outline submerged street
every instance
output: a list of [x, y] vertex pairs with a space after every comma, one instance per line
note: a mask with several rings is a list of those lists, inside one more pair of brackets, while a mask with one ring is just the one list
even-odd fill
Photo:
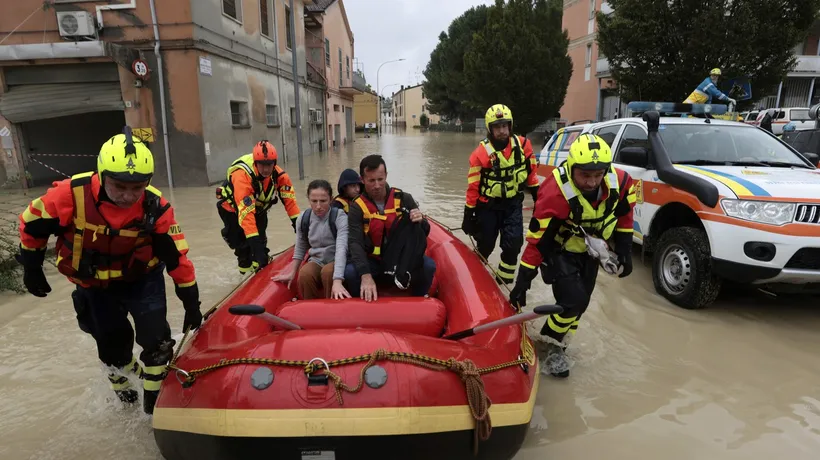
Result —
[[[686, 311], [670, 303], [654, 292], [648, 264], [640, 264], [640, 251], [635, 251], [635, 272], [625, 280], [600, 273], [592, 301], [567, 352], [574, 364], [570, 378], [561, 381], [543, 374], [528, 438], [516, 459], [527, 460], [557, 458], [658, 459], [815, 459], [820, 445], [820, 357], [816, 352], [820, 343], [820, 315], [814, 298], [772, 297], [747, 289], [727, 289], [712, 307], [699, 311]], [[79, 330], [70, 298], [71, 284], [48, 263], [45, 270], [53, 290], [45, 299], [5, 293], [0, 300], [0, 458], [72, 460], [86, 458], [160, 459], [149, 420], [139, 407], [120, 410], [97, 359], [93, 339]], [[469, 155], [483, 135], [425, 132], [411, 129], [392, 132], [389, 128], [381, 138], [357, 135], [355, 143], [303, 158], [306, 178], [300, 182], [294, 144], [288, 146], [288, 160], [282, 165], [293, 180], [300, 206], [305, 210], [307, 182], [324, 177], [335, 187], [340, 172], [347, 167], [357, 169], [360, 158], [373, 152], [385, 156], [389, 184], [413, 193], [423, 212], [453, 228], [461, 225]], [[189, 256], [196, 267], [203, 312], [228, 294], [241, 278], [232, 252], [221, 238], [213, 187], [161, 190], [172, 202], [190, 247]], [[269, 247], [275, 253], [293, 244], [294, 234], [281, 203], [270, 210]], [[32, 197], [17, 191], [0, 194], [3, 216], [12, 220]], [[173, 282], [167, 277], [169, 321], [176, 337], [181, 331], [183, 308], [173, 293]], [[536, 278], [528, 299], [528, 308], [553, 301], [551, 289]], [[530, 324], [530, 335], [537, 340], [542, 320]], [[495, 265], [500, 254], [497, 248], [489, 260]], [[525, 211], [524, 224], [529, 223], [530, 211]]]

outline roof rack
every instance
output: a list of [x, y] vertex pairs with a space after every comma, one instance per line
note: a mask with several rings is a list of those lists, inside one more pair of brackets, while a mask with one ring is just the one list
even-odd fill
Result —
[[721, 115], [726, 113], [728, 109], [727, 105], [723, 104], [690, 104], [682, 103], [660, 102], [634, 101], [627, 104], [627, 109], [631, 111], [635, 117], [643, 113], [650, 111], [656, 111], [662, 114], [700, 114]]

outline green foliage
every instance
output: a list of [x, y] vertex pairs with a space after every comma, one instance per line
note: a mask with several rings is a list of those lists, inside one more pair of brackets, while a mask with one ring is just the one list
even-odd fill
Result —
[[538, 124], [555, 115], [563, 104], [572, 70], [572, 63], [567, 53], [568, 37], [561, 25], [563, 10], [561, 0], [497, 0], [494, 6], [472, 8], [451, 23], [447, 33], [442, 33], [425, 72], [426, 81], [424, 86], [432, 111], [446, 117], [467, 120], [481, 118], [491, 105], [499, 103], [507, 105], [513, 111], [515, 132], [526, 133]]
[[804, 40], [820, 9], [820, 0], [646, 0], [607, 0], [615, 12], [609, 15], [598, 13], [598, 42], [600, 53], [608, 58], [613, 78], [619, 82], [625, 99], [633, 100], [682, 102], [708, 74], [711, 68], [721, 67], [724, 80], [748, 75], [752, 86], [753, 100], [772, 93], [779, 83], [796, 64], [792, 49]]
[[419, 123], [421, 127], [428, 127], [429, 125], [429, 118], [426, 113], [422, 113], [419, 119]]

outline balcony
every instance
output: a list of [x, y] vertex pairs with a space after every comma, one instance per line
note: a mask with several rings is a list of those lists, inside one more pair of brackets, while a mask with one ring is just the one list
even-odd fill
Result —
[[306, 58], [307, 64], [308, 80], [314, 83], [327, 86], [326, 73], [326, 60], [324, 40], [321, 28], [316, 32], [306, 29], [305, 30]]
[[605, 58], [599, 58], [596, 62], [596, 76], [599, 77], [610, 76], [610, 66], [608, 60]]
[[340, 92], [344, 95], [350, 97], [363, 93], [367, 91], [367, 86], [366, 81], [362, 75], [357, 72], [352, 72], [352, 82], [349, 80], [343, 83], [343, 84], [340, 88]]

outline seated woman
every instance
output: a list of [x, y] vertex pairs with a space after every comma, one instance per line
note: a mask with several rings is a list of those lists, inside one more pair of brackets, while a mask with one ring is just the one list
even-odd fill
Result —
[[[296, 242], [292, 263], [280, 274], [273, 277], [273, 281], [288, 283], [289, 289], [298, 269], [298, 290], [302, 299], [330, 298], [342, 299], [351, 297], [343, 285], [344, 274], [347, 258], [348, 236], [347, 214], [331, 207], [332, 188], [326, 180], [314, 180], [309, 184], [307, 193], [311, 208], [307, 210], [296, 220]], [[310, 260], [303, 266], [299, 268], [307, 250]]]
[[363, 184], [359, 175], [355, 170], [348, 168], [341, 173], [338, 184], [339, 195], [334, 198], [331, 206], [343, 209], [345, 213], [349, 212], [349, 205], [360, 195]]

